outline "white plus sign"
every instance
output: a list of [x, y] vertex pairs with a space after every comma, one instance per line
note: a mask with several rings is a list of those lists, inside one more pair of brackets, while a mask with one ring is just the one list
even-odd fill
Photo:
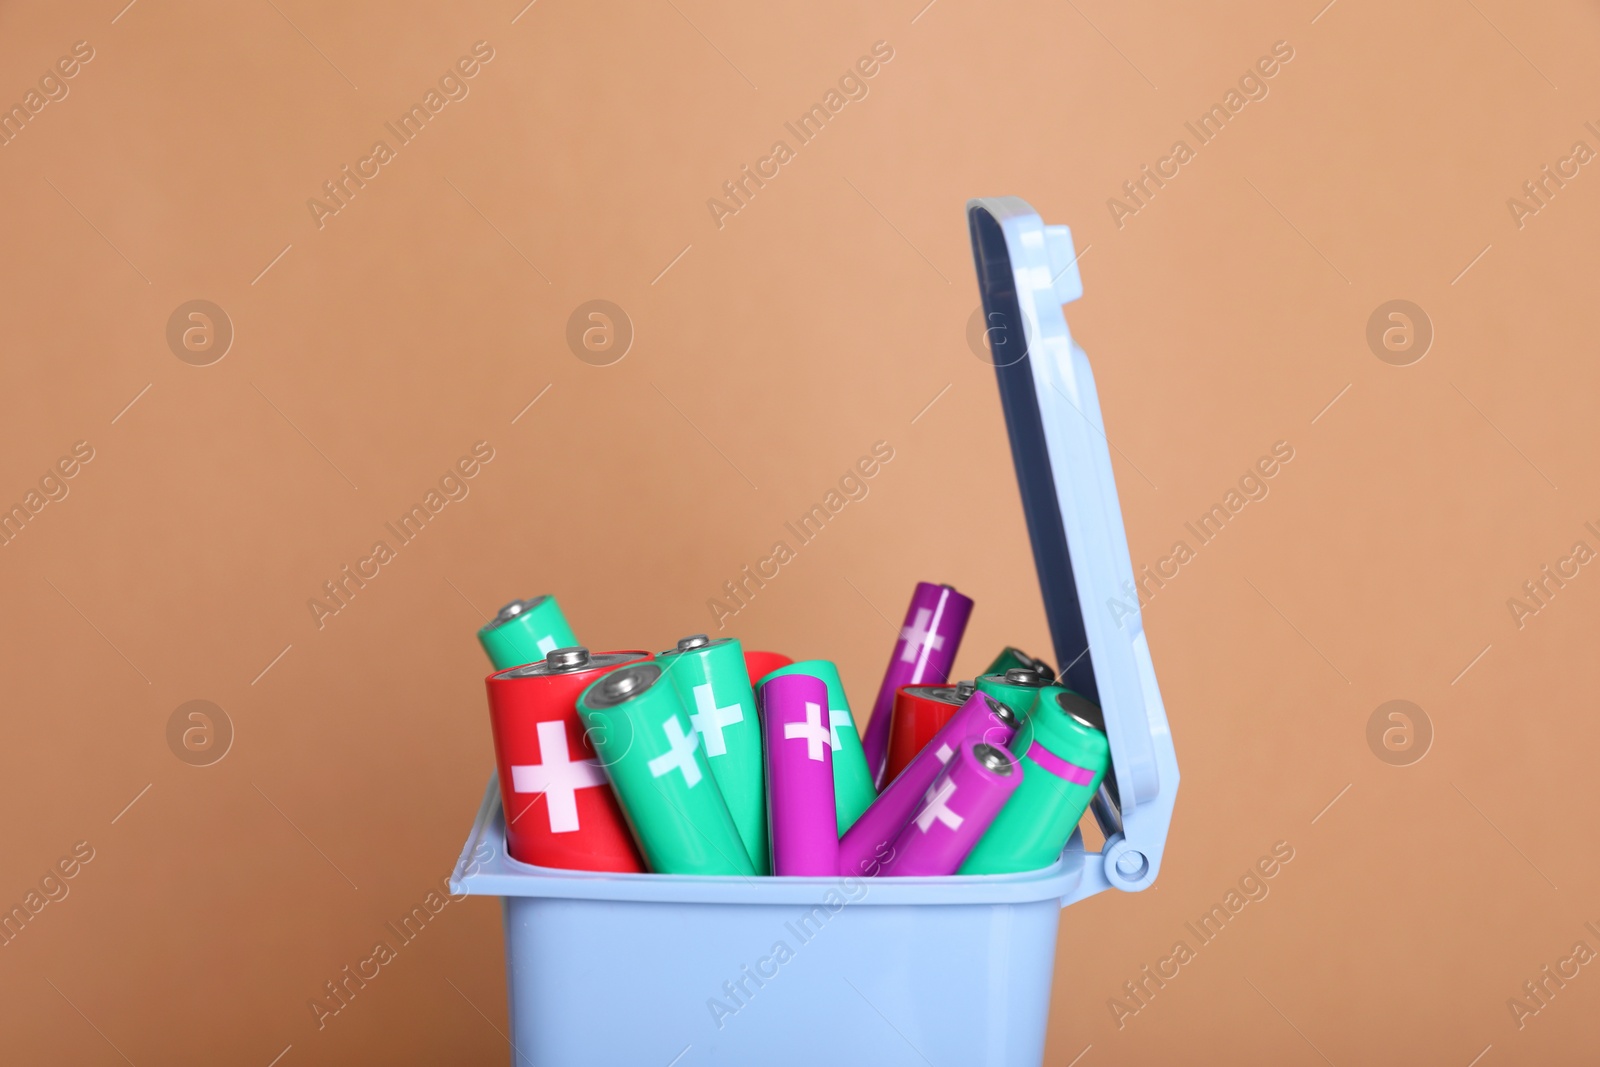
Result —
[[917, 609], [912, 626], [902, 628], [900, 635], [901, 639], [906, 642], [900, 658], [903, 662], [912, 663], [916, 661], [920, 649], [924, 647], [936, 650], [943, 648], [945, 641], [943, 636], [933, 632], [929, 628], [932, 618], [931, 609]]
[[698, 747], [698, 736], [692, 729], [686, 734], [679, 719], [675, 716], [666, 722], [663, 728], [670, 745], [669, 751], [648, 761], [648, 766], [653, 776], [659, 778], [675, 769], [682, 772], [686, 788], [694, 788], [703, 777], [693, 757]]
[[544, 793], [547, 802], [549, 826], [552, 833], [574, 832], [580, 829], [576, 803], [577, 789], [606, 785], [607, 779], [599, 761], [590, 759], [575, 761], [570, 760], [566, 727], [562, 721], [549, 721], [536, 724], [541, 763], [533, 765], [515, 765], [511, 767], [514, 793]]
[[853, 719], [849, 711], [844, 709], [831, 709], [829, 713], [830, 735], [831, 748], [836, 751], [841, 750], [840, 730], [841, 726], [854, 727]]
[[542, 656], [546, 656], [557, 647], [555, 638], [548, 636], [538, 639], [536, 646]]
[[952, 830], [958, 829], [964, 820], [962, 816], [949, 809], [946, 803], [956, 790], [955, 783], [947, 779], [936, 787], [931, 787], [925, 796], [926, 804], [915, 818], [919, 830], [926, 834], [934, 821], [940, 822]]
[[738, 703], [717, 708], [711, 684], [707, 683], [694, 686], [693, 693], [696, 710], [691, 716], [692, 727], [705, 738], [705, 747], [708, 758], [727, 754], [722, 731], [724, 727], [743, 721], [742, 707]]
[[785, 739], [803, 738], [806, 742], [808, 759], [820, 761], [824, 758], [825, 746], [829, 746], [830, 738], [829, 730], [822, 725], [822, 707], [816, 703], [806, 702], [805, 707], [806, 721], [785, 723]]

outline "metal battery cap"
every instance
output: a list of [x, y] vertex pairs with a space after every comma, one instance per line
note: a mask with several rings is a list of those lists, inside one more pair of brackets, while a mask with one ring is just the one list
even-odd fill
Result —
[[1038, 669], [1024, 667], [1008, 669], [1004, 675], [1004, 679], [1007, 684], [1022, 686], [1041, 687], [1046, 683]]
[[552, 649], [546, 656], [546, 664], [551, 671], [580, 669], [592, 660], [588, 649], [580, 646]]
[[1104, 716], [1100, 708], [1079, 694], [1069, 690], [1058, 694], [1057, 704], [1064, 713], [1074, 720], [1101, 733], [1105, 732]]
[[541, 595], [527, 599], [514, 599], [500, 608], [495, 618], [489, 621], [482, 629], [486, 631], [493, 630], [534, 609], [547, 599], [548, 595]]
[[958, 705], [964, 701], [957, 687], [929, 685], [915, 685], [905, 687], [904, 692], [916, 698]]
[[503, 672], [498, 677], [512, 678], [545, 677], [610, 667], [638, 658], [639, 654], [622, 652], [591, 654], [587, 648], [576, 646], [552, 650], [545, 659]]
[[729, 642], [733, 638], [710, 638], [705, 634], [694, 634], [679, 639], [673, 649], [666, 650], [660, 655], [670, 655], [696, 651]]
[[973, 746], [973, 754], [984, 767], [998, 774], [1009, 775], [1013, 773], [1013, 761], [1001, 748], [985, 743], [978, 743]]
[[615, 670], [597, 682], [584, 694], [583, 704], [592, 709], [602, 709], [614, 707], [647, 691], [662, 675], [662, 667], [652, 662], [644, 662]]
[[1016, 729], [1019, 725], [1019, 719], [1015, 711], [1007, 704], [985, 693], [984, 698], [991, 713], [1009, 727]]
[[972, 696], [976, 689], [976, 682], [971, 680], [964, 680], [958, 682], [955, 688], [955, 696], [958, 701], [963, 703]]

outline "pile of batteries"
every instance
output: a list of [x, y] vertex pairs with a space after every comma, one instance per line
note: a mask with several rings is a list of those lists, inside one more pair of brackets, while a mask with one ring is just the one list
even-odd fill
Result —
[[736, 639], [690, 636], [658, 655], [637, 651], [592, 653], [579, 645], [553, 596], [511, 602], [478, 635], [496, 670], [486, 679], [509, 851], [513, 859], [546, 867], [615, 872], [705, 875], [890, 876], [982, 875], [1034, 870], [1056, 861], [1102, 782], [1109, 755], [1100, 709], [1080, 695], [1056, 685], [1050, 667], [1010, 647], [975, 682], [947, 683], [974, 602], [948, 586], [919, 582], [862, 739], [833, 663], [744, 650]]

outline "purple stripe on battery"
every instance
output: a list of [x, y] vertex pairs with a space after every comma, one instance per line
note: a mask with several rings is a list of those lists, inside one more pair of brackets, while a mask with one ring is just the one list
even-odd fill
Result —
[[975, 692], [846, 832], [838, 844], [839, 874], [850, 876], [875, 876], [892, 851], [892, 844], [917, 811], [927, 791], [955, 753], [969, 740], [981, 740], [1001, 747], [1010, 743], [1014, 731], [991, 712], [987, 694]]
[[796, 875], [831, 876], [838, 873], [838, 841], [827, 687], [821, 679], [799, 673], [770, 679], [762, 685], [759, 696], [767, 779], [767, 813], [774, 875]]
[[1093, 783], [1094, 774], [1091, 770], [1071, 763], [1051, 753], [1035, 741], [1027, 752], [1028, 758], [1053, 775], [1075, 784], [1086, 785]]
[[[964, 742], [924, 794], [922, 801], [893, 843], [891, 854], [882, 862], [882, 876], [947, 876], [955, 873], [1017, 787], [1023, 775], [1013, 756], [1001, 746], [991, 746], [971, 737]], [[980, 746], [991, 750], [989, 756], [1001, 756], [1005, 771], [985, 767], [974, 750]]]
[[881, 788], [887, 757], [891, 716], [896, 693], [902, 686], [920, 684], [945, 684], [949, 679], [955, 657], [973, 607], [973, 601], [949, 586], [918, 582], [870, 717], [863, 745], [874, 783]]

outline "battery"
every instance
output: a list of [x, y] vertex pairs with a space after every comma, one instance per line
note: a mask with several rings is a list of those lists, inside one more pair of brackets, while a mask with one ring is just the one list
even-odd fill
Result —
[[1048, 684], [1054, 682], [1056, 677], [1054, 669], [1047, 663], [1017, 648], [1008, 645], [996, 658], [982, 674], [1003, 674], [1011, 668], [1024, 668], [1036, 671]]
[[885, 771], [885, 782], [891, 782], [949, 720], [974, 690], [974, 683], [963, 682], [953, 686], [905, 686], [898, 691], [892, 713], [887, 765]]
[[753, 689], [757, 687], [760, 680], [773, 672], [794, 662], [792, 658], [779, 653], [764, 651], [744, 651], [744, 657], [748, 679]]
[[513, 600], [503, 606], [494, 618], [478, 631], [478, 638], [496, 671], [542, 660], [554, 649], [578, 646], [579, 642], [567, 622], [554, 596], [542, 595], [524, 600]]
[[1042, 690], [1037, 705], [1015, 740], [1014, 750], [1020, 754], [1022, 783], [961, 866], [959, 874], [996, 874], [1036, 870], [1055, 862], [1076, 829], [1089, 803], [1095, 796], [1108, 765], [1109, 749], [1098, 707], [1077, 693], [1056, 686]]
[[687, 710], [713, 774], [757, 874], [768, 874], [770, 866], [763, 774], [761, 732], [756, 700], [748, 677], [741, 645], [735, 638], [710, 638], [703, 633], [681, 638], [675, 647], [656, 657]]
[[1025, 775], [1007, 748], [971, 738], [963, 742], [925, 793], [921, 805], [894, 841], [892, 855], [883, 862], [881, 876], [944, 876], [954, 874], [1017, 789]]
[[896, 694], [902, 686], [920, 684], [945, 684], [949, 680], [956, 654], [973, 607], [973, 601], [950, 586], [919, 582], [916, 587], [873, 707], [863, 744], [874, 782], [881, 788], [885, 781], [890, 724]]
[[552, 650], [544, 660], [492, 674], [485, 680], [506, 829], [506, 849], [514, 860], [546, 867], [636, 873], [646, 870], [575, 708], [575, 699], [591, 682], [620, 665], [650, 658], [647, 652], [629, 651], [592, 654], [585, 648], [574, 647]]
[[781, 876], [832, 876], [838, 873], [838, 834], [836, 826], [833, 753], [828, 716], [828, 693], [824, 681], [810, 674], [790, 673], [767, 679], [759, 690], [768, 783], [767, 806], [772, 854], [772, 873]]
[[671, 684], [661, 684], [663, 669], [658, 662], [641, 662], [617, 668], [593, 683], [579, 697], [577, 706], [629, 826], [651, 872], [700, 875], [752, 875], [756, 872], [704, 755], [681, 699]]
[[[1098, 789], [1090, 804], [1090, 809], [1104, 837], [1109, 838], [1114, 834], [1124, 834], [1119, 793], [1111, 762], [1108, 756], [1107, 767], [1101, 778]], [[1105, 728], [1103, 710], [1091, 701], [1083, 700], [1081, 704], [1075, 705], [1089, 724], [1104, 734]]]
[[1025, 719], [1032, 710], [1040, 692], [1049, 682], [1032, 668], [1011, 668], [1003, 674], [989, 674], [978, 677], [976, 684], [978, 689], [1009, 705], [1021, 719]]
[[895, 778], [840, 840], [840, 874], [848, 876], [876, 876], [882, 863], [893, 855], [892, 845], [947, 762], [964, 741], [975, 738], [993, 745], [1009, 745], [1022, 722], [1009, 706], [981, 692], [974, 692], [907, 767]]
[[791, 674], [803, 674], [820, 679], [826, 687], [832, 758], [837, 833], [841, 836], [860, 816], [877, 796], [853, 715], [836, 665], [826, 660], [805, 660], [775, 669], [760, 681]]

